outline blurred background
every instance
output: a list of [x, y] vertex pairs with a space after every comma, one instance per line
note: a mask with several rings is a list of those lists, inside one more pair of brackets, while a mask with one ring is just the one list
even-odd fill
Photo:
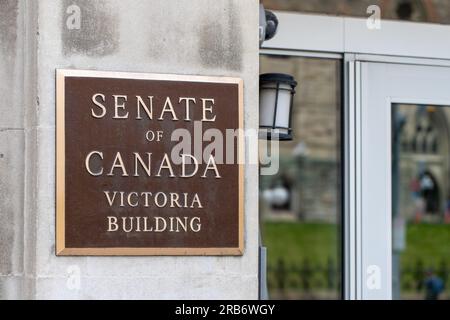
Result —
[[[298, 82], [293, 111], [293, 141], [280, 143], [280, 171], [274, 176], [260, 176], [260, 204], [262, 244], [267, 247], [268, 280], [269, 296], [273, 299], [340, 299], [342, 270], [341, 166], [342, 60], [308, 58], [284, 55], [260, 55], [260, 73], [279, 72], [293, 75]], [[392, 151], [393, 197], [393, 254], [393, 299], [450, 299], [450, 291], [450, 106], [393, 105]], [[424, 0], [420, 1], [390, 0], [379, 1], [371, 0], [262, 0], [266, 9], [321, 14], [367, 17], [366, 9], [370, 5], [380, 5], [382, 18], [387, 19], [450, 24], [450, 0]]]
[[271, 298], [292, 299], [338, 299], [340, 295], [340, 269], [341, 265], [340, 252], [340, 199], [341, 195], [340, 156], [341, 72], [341, 60], [334, 60], [272, 55], [260, 57], [261, 73], [276, 71], [293, 75], [298, 81], [294, 103], [293, 116], [294, 140], [287, 142], [280, 142], [280, 168], [277, 175], [270, 176], [260, 175], [260, 211], [263, 244], [268, 247], [268, 285]]
[[381, 18], [393, 20], [407, 20], [417, 22], [425, 22], [446, 24], [450, 24], [450, 1], [446, 0], [338, 0], [261, 0], [265, 8], [270, 10], [293, 11], [307, 13], [324, 14], [341, 16], [364, 17], [368, 16], [366, 12], [367, 8], [371, 5], [378, 5], [381, 10]]

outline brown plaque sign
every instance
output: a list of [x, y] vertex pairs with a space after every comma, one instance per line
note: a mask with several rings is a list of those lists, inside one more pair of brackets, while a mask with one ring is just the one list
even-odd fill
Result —
[[237, 78], [68, 70], [57, 70], [57, 94], [56, 223], [56, 255], [242, 255], [243, 249], [243, 82]]

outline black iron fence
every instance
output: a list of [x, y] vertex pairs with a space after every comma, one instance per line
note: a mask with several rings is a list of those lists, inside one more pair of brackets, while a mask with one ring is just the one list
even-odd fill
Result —
[[[267, 276], [269, 290], [282, 294], [286, 292], [298, 291], [306, 294], [314, 292], [339, 292], [341, 278], [340, 277], [340, 268], [333, 259], [329, 258], [325, 263], [310, 262], [307, 258], [296, 264], [288, 263], [283, 259], [279, 259], [275, 264], [269, 264], [267, 270]], [[450, 295], [450, 270], [448, 262], [443, 260], [436, 266], [427, 265], [422, 260], [418, 259], [411, 265], [401, 267], [401, 285], [402, 291], [420, 294], [424, 292], [424, 284], [427, 276], [427, 272], [431, 271], [443, 281], [445, 289]]]
[[340, 272], [336, 264], [332, 259], [328, 259], [325, 264], [312, 263], [309, 259], [304, 259], [300, 264], [292, 264], [286, 263], [284, 259], [279, 259], [276, 264], [272, 265], [269, 264], [267, 269], [269, 290], [275, 289], [279, 292], [290, 291], [294, 289], [306, 292], [321, 289], [321, 290], [332, 291], [337, 290], [340, 286]]
[[417, 259], [413, 265], [405, 266], [401, 266], [401, 286], [402, 290], [407, 291], [411, 291], [422, 292], [424, 288], [425, 281], [427, 277], [427, 273], [431, 273], [435, 275], [441, 279], [447, 292], [450, 292], [449, 283], [450, 269], [447, 261], [443, 260], [436, 266], [427, 265], [421, 259]]

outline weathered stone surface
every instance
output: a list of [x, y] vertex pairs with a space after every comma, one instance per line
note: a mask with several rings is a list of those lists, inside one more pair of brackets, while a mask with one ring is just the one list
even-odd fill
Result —
[[0, 299], [20, 298], [23, 278], [23, 267], [24, 255], [23, 244], [24, 234], [23, 230], [24, 196], [24, 158], [25, 144], [24, 121], [24, 96], [23, 92], [25, 84], [23, 77], [24, 61], [24, 48], [23, 44], [24, 30], [23, 3], [17, 0], [0, 0], [0, 95], [2, 99], [0, 106], [0, 230]]
[[[4, 279], [4, 283], [0, 288], [0, 296], [10, 296], [12, 288], [20, 283], [20, 277], [23, 272], [23, 201], [24, 161], [23, 157], [24, 145], [24, 134], [22, 129], [0, 129], [0, 217], [1, 221], [0, 226], [0, 279]], [[6, 278], [13, 278], [16, 280], [7, 281]]]
[[64, 0], [61, 9], [61, 14], [64, 19], [66, 25], [61, 30], [61, 36], [63, 48], [63, 54], [67, 56], [78, 54], [88, 56], [105, 56], [113, 53], [119, 48], [119, 36], [117, 28], [119, 22], [120, 16], [119, 12], [114, 12], [109, 9], [108, 1], [100, 0], [101, 1], [79, 0]]
[[[1, 231], [2, 243], [2, 261], [0, 265], [0, 297], [14, 297], [59, 299], [76, 298], [96, 299], [103, 298], [145, 298], [226, 299], [237, 298], [256, 299], [258, 294], [258, 207], [258, 165], [247, 165], [245, 181], [245, 254], [241, 257], [55, 257], [55, 68], [62, 68], [230, 76], [241, 77], [244, 81], [245, 128], [257, 128], [258, 67], [258, 1], [220, 0], [173, 1], [143, 0], [128, 2], [116, 0], [88, 1], [79, 0], [67, 1], [42, 0], [38, 2], [0, 0], [0, 5], [8, 4], [8, 11], [0, 11], [0, 17], [8, 16], [0, 21], [1, 41], [8, 44], [0, 49], [0, 93], [6, 95], [7, 103], [1, 105], [0, 131], [0, 151], [6, 155], [0, 162], [8, 171], [0, 183], [4, 199], [0, 205], [2, 217], [9, 221]], [[76, 21], [67, 21], [78, 9], [67, 9], [74, 4], [80, 8], [80, 29], [76, 28]], [[80, 276], [79, 287], [74, 277], [78, 272]], [[26, 33], [13, 24], [24, 26]], [[246, 152], [247, 159], [251, 156], [248, 148]]]
[[23, 80], [22, 76], [23, 72], [23, 48], [22, 43], [23, 35], [22, 16], [18, 14], [21, 7], [19, 0], [0, 0], [0, 95], [2, 99], [0, 106], [0, 127], [5, 128], [21, 128], [23, 125], [23, 101], [22, 97], [23, 87]]

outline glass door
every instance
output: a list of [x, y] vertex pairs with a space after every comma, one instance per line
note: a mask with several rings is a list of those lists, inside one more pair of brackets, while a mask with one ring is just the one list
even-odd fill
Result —
[[355, 204], [357, 237], [356, 244], [356, 261], [358, 273], [357, 288], [358, 299], [450, 299], [450, 102], [450, 68], [443, 66], [428, 66], [363, 62], [355, 62], [356, 99], [355, 104], [356, 191]]

